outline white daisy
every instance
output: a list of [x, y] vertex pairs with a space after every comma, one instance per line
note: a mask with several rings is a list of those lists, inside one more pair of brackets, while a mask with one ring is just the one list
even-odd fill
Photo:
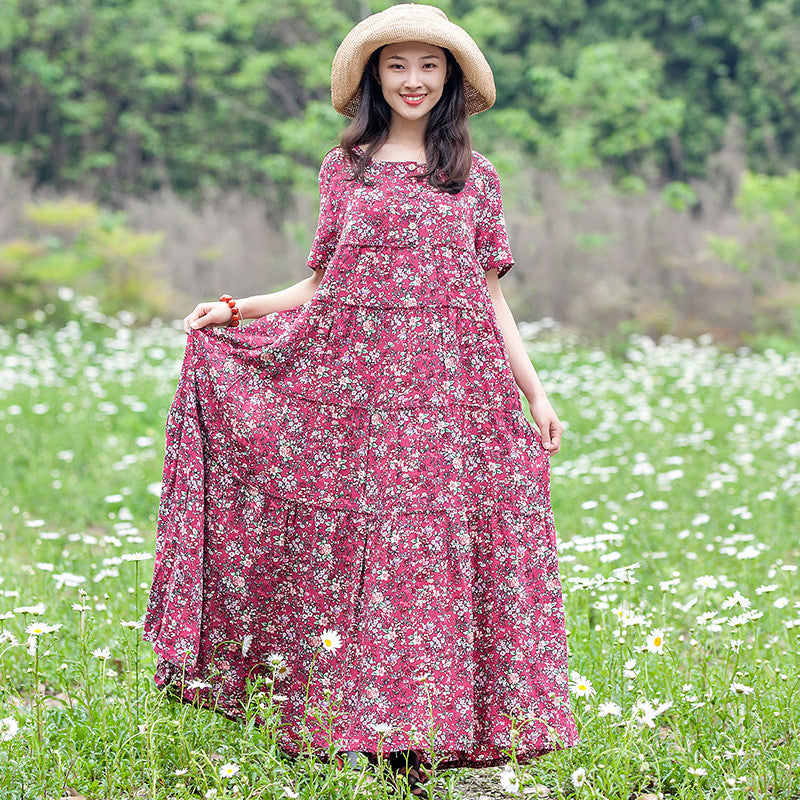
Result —
[[127, 561], [140, 561], [149, 560], [153, 558], [153, 554], [146, 552], [137, 552], [133, 553], [125, 553], [120, 556], [122, 560]]
[[252, 642], [253, 638], [253, 634], [248, 634], [243, 637], [241, 653], [242, 657], [246, 657], [250, 649]]
[[372, 724], [371, 726], [373, 730], [377, 733], [391, 733], [393, 729], [392, 726], [385, 723], [379, 723], [377, 724]]
[[25, 632], [31, 636], [39, 636], [57, 631], [62, 626], [61, 622], [55, 625], [51, 625], [46, 623], [31, 623], [26, 627]]
[[498, 777], [501, 788], [509, 794], [518, 794], [520, 790], [518, 779], [512, 768], [506, 767], [500, 772]]
[[707, 769], [700, 767], [688, 767], [687, 772], [692, 775], [703, 776], [707, 775]]
[[660, 629], [653, 629], [646, 639], [646, 648], [650, 653], [663, 654], [663, 631]]
[[285, 664], [286, 663], [286, 659], [284, 655], [276, 653], [271, 653], [267, 658], [267, 663], [275, 669]]
[[228, 778], [236, 776], [239, 773], [240, 769], [238, 765], [234, 763], [228, 763], [222, 765], [219, 770], [220, 777], [224, 778]]
[[323, 648], [329, 652], [335, 652], [341, 645], [341, 639], [339, 633], [333, 629], [325, 629], [321, 635], [322, 643]]
[[108, 660], [111, 656], [111, 651], [107, 646], [102, 648], [98, 648], [92, 651], [92, 656], [101, 660]]
[[596, 693], [590, 681], [584, 677], [577, 671], [574, 670], [570, 672], [570, 690], [574, 695], [587, 697], [595, 694]]
[[693, 584], [694, 588], [701, 589], [715, 589], [718, 585], [718, 581], [716, 577], [709, 575], [703, 575], [696, 578]]
[[586, 771], [583, 767], [579, 767], [579, 768], [573, 771], [571, 775], [571, 781], [575, 789], [582, 787], [586, 781]]
[[612, 701], [601, 702], [598, 708], [598, 717], [613, 716], [621, 717], [621, 707], [616, 703]]
[[653, 701], [656, 705], [641, 697], [636, 703], [633, 713], [632, 719], [639, 724], [651, 728], [655, 727], [654, 719], [665, 711], [672, 707], [672, 701], [667, 701], [659, 704], [657, 700]]
[[24, 614], [41, 615], [46, 611], [46, 607], [42, 601], [32, 606], [21, 606], [13, 609], [14, 613], [19, 614]]
[[739, 682], [732, 682], [730, 685], [730, 690], [737, 693], [748, 695], [754, 694], [754, 688]]
[[729, 609], [738, 604], [744, 609], [750, 608], [752, 602], [750, 599], [744, 596], [736, 589], [733, 594], [725, 599], [721, 604], [721, 608], [725, 610]]
[[9, 716], [0, 720], [0, 741], [11, 741], [17, 735], [19, 728], [19, 722], [13, 717]]

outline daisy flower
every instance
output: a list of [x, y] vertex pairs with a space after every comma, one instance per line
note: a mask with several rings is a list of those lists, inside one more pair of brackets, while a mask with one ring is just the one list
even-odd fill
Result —
[[111, 651], [107, 646], [102, 648], [98, 648], [92, 651], [92, 656], [101, 660], [108, 660], [111, 656]]
[[501, 788], [506, 792], [512, 794], [518, 794], [520, 790], [518, 780], [512, 768], [506, 767], [500, 772], [498, 777]]
[[721, 603], [721, 607], [723, 610], [727, 610], [738, 604], [741, 608], [746, 609], [750, 607], [752, 603], [750, 599], [744, 596], [736, 589], [734, 593]]
[[373, 730], [377, 733], [391, 733], [393, 729], [392, 726], [385, 723], [379, 723], [377, 724], [372, 724], [371, 726]]
[[152, 554], [145, 552], [137, 552], [133, 553], [126, 553], [121, 555], [121, 559], [125, 561], [140, 561], [149, 560], [153, 558]]
[[571, 775], [571, 781], [575, 789], [582, 787], [586, 781], [586, 771], [583, 767], [579, 767], [579, 768], [573, 771]]
[[0, 720], [0, 741], [11, 741], [17, 735], [19, 728], [18, 721], [13, 717], [9, 716]]
[[339, 633], [333, 629], [325, 629], [321, 635], [323, 648], [329, 652], [335, 652], [341, 645], [341, 639]]
[[284, 655], [276, 653], [271, 653], [267, 658], [267, 663], [275, 669], [286, 664], [286, 659]]
[[233, 763], [228, 763], [222, 765], [219, 770], [219, 775], [223, 778], [228, 778], [236, 776], [239, 773], [240, 769], [238, 765]]
[[250, 649], [252, 642], [253, 638], [253, 634], [248, 634], [243, 637], [241, 652], [242, 657], [246, 657]]
[[612, 701], [607, 701], [600, 704], [597, 712], [599, 717], [612, 716], [621, 716], [621, 707], [616, 703]]
[[632, 718], [636, 722], [651, 729], [655, 727], [655, 718], [673, 706], [672, 701], [667, 701], [659, 704], [657, 700], [653, 701], [656, 705], [641, 697], [636, 703]]
[[653, 629], [646, 639], [646, 648], [650, 653], [663, 654], [663, 631], [660, 629]]
[[750, 695], [754, 693], [754, 688], [739, 682], [732, 682], [730, 685], [730, 690], [734, 692], [743, 694]]
[[46, 609], [44, 603], [40, 602], [32, 606], [21, 606], [13, 609], [14, 613], [19, 614], [26, 614], [39, 615], [44, 613]]
[[718, 581], [716, 577], [709, 575], [703, 575], [696, 578], [693, 584], [694, 588], [701, 589], [715, 589], [718, 585]]
[[570, 691], [575, 695], [588, 697], [596, 693], [590, 681], [584, 677], [577, 671], [574, 670], [570, 672]]
[[60, 623], [55, 625], [51, 625], [46, 623], [31, 623], [26, 627], [25, 632], [32, 636], [39, 636], [57, 631], [63, 625]]

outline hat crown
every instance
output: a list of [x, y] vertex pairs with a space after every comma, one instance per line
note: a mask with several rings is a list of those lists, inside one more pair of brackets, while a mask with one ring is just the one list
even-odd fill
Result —
[[415, 14], [420, 15], [435, 14], [448, 21], [446, 13], [438, 7], [425, 4], [411, 3], [402, 3], [394, 5], [375, 15], [375, 17], [382, 16], [404, 16], [408, 14]]

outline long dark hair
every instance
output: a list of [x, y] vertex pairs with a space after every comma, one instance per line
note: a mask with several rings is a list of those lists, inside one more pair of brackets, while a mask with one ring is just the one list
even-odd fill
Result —
[[[441, 98], [432, 110], [425, 134], [426, 172], [414, 174], [419, 181], [428, 180], [431, 186], [451, 194], [456, 194], [463, 189], [472, 165], [472, 153], [468, 119], [463, 88], [463, 73], [458, 62], [448, 49], [443, 48], [450, 71], [450, 76], [444, 85]], [[381, 87], [377, 80], [379, 59], [383, 46], [372, 53], [365, 67], [359, 84], [360, 100], [355, 118], [342, 133], [340, 146], [348, 157], [355, 173], [355, 179], [367, 185], [364, 174], [372, 154], [386, 141], [390, 129], [391, 109], [383, 96]], [[366, 145], [362, 154], [355, 152], [354, 146], [362, 143]]]

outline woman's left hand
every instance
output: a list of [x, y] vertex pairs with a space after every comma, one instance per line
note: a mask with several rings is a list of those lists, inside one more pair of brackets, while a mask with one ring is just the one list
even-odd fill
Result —
[[563, 426], [546, 396], [542, 395], [528, 400], [532, 418], [539, 429], [544, 447], [551, 455], [557, 453], [560, 448]]

